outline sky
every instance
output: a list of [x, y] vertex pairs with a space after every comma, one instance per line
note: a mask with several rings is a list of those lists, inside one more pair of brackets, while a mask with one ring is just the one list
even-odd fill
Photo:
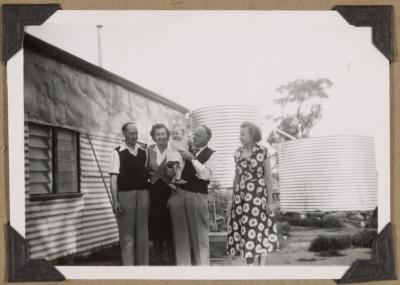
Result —
[[277, 95], [276, 87], [297, 79], [308, 79], [329, 78], [334, 84], [328, 92], [330, 98], [323, 103], [323, 119], [313, 131], [312, 135], [348, 134], [375, 135], [375, 128], [380, 126], [383, 118], [376, 110], [385, 108], [386, 100], [382, 100], [382, 94], [388, 90], [388, 62], [371, 43], [371, 28], [354, 28], [334, 11], [305, 12], [237, 11], [143, 11], [114, 13], [106, 12], [91, 13], [80, 11], [72, 13], [59, 11], [43, 25], [27, 27], [27, 32], [82, 58], [94, 64], [98, 63], [97, 23], [102, 25], [102, 54], [104, 68], [191, 109], [212, 105], [235, 104], [257, 105], [262, 115], [278, 114], [281, 109], [271, 103]]

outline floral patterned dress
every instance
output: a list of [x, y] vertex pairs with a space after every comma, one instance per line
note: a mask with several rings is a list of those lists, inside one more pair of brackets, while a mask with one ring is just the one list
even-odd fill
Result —
[[234, 156], [236, 167], [237, 182], [234, 188], [231, 211], [228, 226], [228, 237], [226, 249], [227, 253], [232, 256], [239, 255], [245, 258], [251, 258], [262, 255], [267, 255], [268, 252], [278, 249], [279, 245], [277, 234], [277, 228], [273, 218], [275, 214], [267, 212], [267, 190], [264, 175], [264, 164], [267, 157], [267, 152], [261, 145], [257, 144], [253, 147], [251, 156], [247, 158], [242, 156], [243, 147], [238, 148]]

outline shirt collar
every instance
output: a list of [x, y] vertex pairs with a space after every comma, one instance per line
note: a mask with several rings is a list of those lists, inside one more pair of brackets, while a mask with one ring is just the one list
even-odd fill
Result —
[[[154, 149], [156, 153], [161, 154], [161, 153], [160, 149], [159, 149], [157, 144], [156, 143]], [[165, 153], [170, 147], [170, 143], [168, 140], [167, 145], [167, 146], [163, 153]]]
[[206, 145], [200, 148], [195, 150], [194, 152], [196, 157], [208, 146]]
[[143, 148], [137, 144], [139, 143], [136, 143], [134, 148], [132, 148], [126, 145], [126, 143], [123, 143], [120, 147], [120, 151], [122, 151], [126, 149], [128, 149], [128, 151], [135, 155], [136, 155], [139, 148]]

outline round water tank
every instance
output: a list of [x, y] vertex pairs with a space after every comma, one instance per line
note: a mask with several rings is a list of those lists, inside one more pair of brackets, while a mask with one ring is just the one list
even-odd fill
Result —
[[280, 205], [282, 210], [292, 212], [323, 211], [332, 211], [373, 210], [377, 205], [377, 197], [378, 189], [374, 142], [373, 138], [361, 136], [327, 136], [329, 137], [309, 138], [285, 142], [278, 146], [278, 157]]
[[212, 180], [218, 182], [223, 187], [232, 187], [235, 168], [233, 156], [235, 151], [240, 145], [239, 134], [240, 130], [240, 126], [243, 121], [250, 121], [259, 125], [260, 119], [256, 106], [240, 105], [221, 105], [201, 108], [194, 110], [191, 114], [191, 120], [192, 130], [203, 124], [207, 125], [212, 131], [212, 138], [208, 145], [218, 153], [218, 165], [213, 176]]

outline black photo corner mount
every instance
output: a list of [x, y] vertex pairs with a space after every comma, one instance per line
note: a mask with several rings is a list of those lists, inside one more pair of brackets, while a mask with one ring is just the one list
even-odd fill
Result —
[[359, 259], [354, 262], [348, 270], [337, 283], [340, 284], [345, 284], [363, 282], [390, 280], [397, 280], [395, 261], [395, 251], [393, 239], [393, 226], [389, 222], [372, 243], [372, 254], [370, 260], [363, 260]]
[[2, 7], [2, 14], [3, 34], [2, 38], [3, 42], [2, 51], [2, 62], [5, 63], [16, 53], [22, 48], [24, 36], [24, 26], [29, 25], [40, 25], [54, 13], [62, 7], [58, 4], [4, 4]]
[[388, 59], [391, 64], [394, 60], [394, 30], [393, 26], [394, 12], [392, 5], [377, 5], [363, 6], [341, 5], [337, 5], [332, 9], [337, 11], [348, 23], [357, 27], [372, 27], [372, 41], [376, 48]]
[[8, 274], [8, 282], [31, 282], [62, 281], [66, 279], [58, 270], [45, 259], [29, 259], [29, 246], [27, 241], [14, 229], [9, 224], [6, 226], [7, 234], [7, 248], [8, 254], [7, 258]]
[[[22, 48], [24, 37], [24, 26], [29, 25], [40, 25], [53, 14], [62, 7], [58, 4], [4, 4], [2, 7], [2, 15], [3, 33], [2, 38], [3, 42], [2, 51], [2, 62], [5, 63], [16, 53]], [[6, 227], [7, 237], [7, 254], [8, 282], [29, 282], [62, 281], [66, 278], [53, 266], [46, 259], [29, 259], [29, 246], [27, 241], [22, 237], [8, 224]]]

